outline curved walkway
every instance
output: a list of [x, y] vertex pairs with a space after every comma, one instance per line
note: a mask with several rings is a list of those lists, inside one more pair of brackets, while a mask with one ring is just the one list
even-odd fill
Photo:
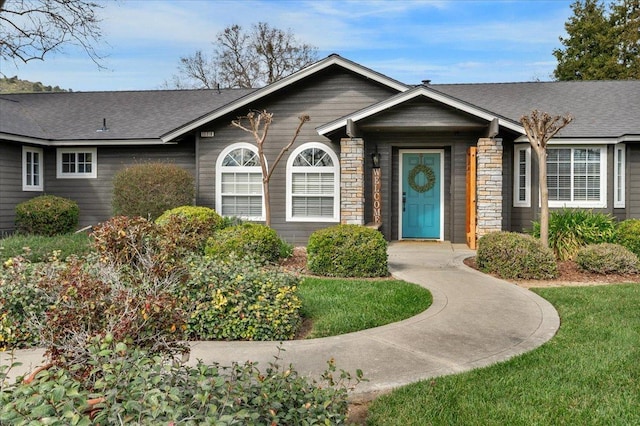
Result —
[[[229, 366], [232, 362], [256, 361], [263, 369], [278, 356], [282, 365], [292, 364], [300, 374], [319, 377], [326, 368], [328, 359], [334, 358], [337, 368], [352, 372], [361, 369], [368, 381], [360, 384], [351, 395], [355, 399], [366, 399], [399, 386], [436, 376], [460, 372], [488, 365], [534, 349], [553, 337], [559, 326], [559, 317], [552, 305], [532, 292], [501, 280], [483, 274], [465, 266], [462, 261], [475, 253], [463, 245], [423, 242], [396, 242], [389, 245], [389, 267], [394, 277], [422, 285], [433, 293], [433, 305], [424, 312], [407, 320], [364, 331], [326, 338], [283, 342], [193, 342], [190, 363], [194, 363], [197, 359]], [[24, 363], [24, 371], [41, 361], [41, 351], [18, 351], [18, 360]], [[285, 350], [278, 353], [278, 346]]]

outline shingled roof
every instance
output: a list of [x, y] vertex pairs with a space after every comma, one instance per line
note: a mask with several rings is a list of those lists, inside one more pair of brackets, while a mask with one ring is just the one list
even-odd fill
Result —
[[[82, 92], [12, 94], [0, 94], [0, 133], [54, 141], [77, 140], [159, 140], [161, 136], [187, 123], [197, 119], [256, 90], [254, 89], [226, 89], [222, 90], [168, 90], [146, 91]], [[97, 131], [103, 127], [104, 118], [109, 132]]]
[[[64, 143], [66, 141], [150, 141], [158, 143], [176, 138], [224, 114], [269, 95], [302, 79], [307, 78], [330, 66], [339, 66], [397, 90], [398, 94], [388, 100], [353, 113], [353, 117], [373, 114], [396, 99], [414, 96], [427, 96], [471, 114], [477, 113], [484, 119], [501, 118], [501, 124], [519, 132], [519, 118], [535, 109], [555, 114], [571, 113], [576, 119], [557, 136], [564, 138], [620, 138], [631, 136], [630, 140], [640, 140], [640, 81], [603, 81], [455, 84], [446, 84], [412, 87], [405, 85], [337, 55], [330, 56], [262, 89], [180, 90], [11, 94], [0, 94], [0, 134]], [[317, 127], [321, 133], [336, 126], [341, 126], [348, 116]], [[108, 131], [100, 133], [105, 118]]]
[[562, 114], [569, 113], [574, 116], [574, 121], [557, 136], [567, 138], [592, 138], [621, 137], [627, 135], [640, 136], [640, 80], [630, 80], [628, 81], [586, 81], [472, 84], [445, 84], [428, 86], [433, 89], [467, 103], [477, 106], [514, 122], [519, 122], [520, 117], [536, 109], [553, 114]]

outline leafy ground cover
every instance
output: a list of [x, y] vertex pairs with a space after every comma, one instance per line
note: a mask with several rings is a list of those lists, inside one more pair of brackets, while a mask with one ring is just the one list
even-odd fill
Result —
[[640, 424], [640, 365], [637, 361], [640, 355], [640, 285], [636, 284], [547, 288], [533, 290], [554, 304], [560, 315], [562, 324], [557, 334], [550, 342], [531, 352], [494, 366], [465, 373], [421, 382], [404, 387], [374, 401], [369, 408], [367, 425], [454, 424], [477, 425], [497, 424], [526, 425], [569, 424]]

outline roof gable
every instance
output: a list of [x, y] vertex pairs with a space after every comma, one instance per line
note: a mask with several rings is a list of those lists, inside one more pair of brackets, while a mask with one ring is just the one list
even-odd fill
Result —
[[308, 78], [332, 66], [338, 66], [378, 83], [391, 88], [400, 92], [408, 91], [411, 87], [397, 81], [356, 63], [348, 60], [338, 55], [334, 54], [274, 83], [257, 90], [249, 95], [239, 99], [166, 134], [163, 136], [163, 140], [171, 140], [183, 134], [225, 115], [233, 112], [304, 79]]
[[498, 119], [499, 124], [510, 129], [520, 133], [525, 133], [520, 124], [479, 107], [465, 102], [425, 86], [417, 86], [417, 87], [394, 96], [349, 115], [323, 125], [316, 128], [319, 134], [326, 135], [338, 129], [346, 126], [349, 119], [355, 123], [368, 118], [385, 110], [422, 97], [444, 104], [454, 109], [461, 111], [489, 122]]

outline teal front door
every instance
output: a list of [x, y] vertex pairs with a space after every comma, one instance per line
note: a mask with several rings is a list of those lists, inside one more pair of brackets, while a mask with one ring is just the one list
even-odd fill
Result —
[[401, 213], [402, 223], [401, 227], [403, 239], [442, 239], [442, 200], [441, 169], [442, 153], [430, 151], [420, 152], [401, 152], [402, 177], [401, 190]]

